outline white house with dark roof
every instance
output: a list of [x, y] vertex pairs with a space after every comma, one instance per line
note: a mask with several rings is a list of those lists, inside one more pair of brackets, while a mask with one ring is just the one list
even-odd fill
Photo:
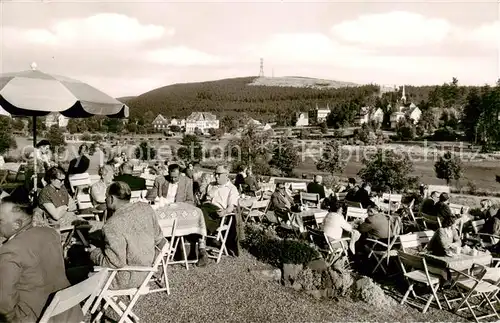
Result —
[[409, 107], [401, 106], [400, 106], [398, 110], [391, 114], [390, 118], [391, 128], [396, 128], [397, 123], [401, 120], [405, 118], [406, 116], [413, 121], [414, 124], [418, 123], [421, 117], [422, 113], [422, 111], [413, 103], [411, 103]]
[[157, 131], [162, 131], [168, 129], [169, 123], [167, 119], [163, 115], [159, 114], [152, 122], [153, 128]]
[[59, 128], [63, 128], [67, 127], [69, 120], [69, 119], [61, 114], [56, 112], [57, 113], [51, 113], [46, 116], [45, 121], [45, 125], [47, 129], [51, 128], [53, 125], [57, 125]]
[[193, 112], [186, 120], [185, 128], [187, 133], [194, 133], [196, 128], [197, 128], [203, 132], [207, 132], [209, 128], [218, 129], [219, 127], [219, 121], [215, 115], [211, 113], [207, 112]]

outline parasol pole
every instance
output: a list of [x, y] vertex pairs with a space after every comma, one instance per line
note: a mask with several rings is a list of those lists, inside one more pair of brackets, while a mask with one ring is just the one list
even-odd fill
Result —
[[36, 116], [33, 116], [33, 120], [32, 125], [33, 129], [32, 130], [33, 134], [33, 138], [34, 158], [34, 175], [33, 181], [34, 185], [33, 189], [35, 193], [37, 189], [37, 179], [38, 175], [37, 168], [37, 153], [36, 149], [37, 131], [37, 120]]

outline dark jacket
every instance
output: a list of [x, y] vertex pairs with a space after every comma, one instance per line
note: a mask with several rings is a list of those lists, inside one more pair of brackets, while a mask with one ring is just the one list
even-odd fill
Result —
[[376, 205], [371, 199], [368, 193], [365, 189], [361, 188], [357, 191], [353, 201], [356, 202], [360, 202], [363, 208], [365, 209], [369, 207], [375, 207]]
[[435, 205], [435, 215], [441, 218], [442, 219], [449, 217], [456, 217], [452, 212], [448, 204], [447, 204], [443, 202], [437, 202]]
[[123, 174], [114, 177], [114, 181], [121, 181], [127, 183], [132, 191], [145, 190], [146, 190], [146, 180], [143, 178], [136, 176], [135, 176], [128, 174]]
[[[391, 227], [391, 231], [389, 231], [389, 217], [383, 214], [380, 213], [370, 216], [358, 227], [358, 231], [366, 237], [377, 240], [380, 239], [387, 239], [400, 232], [401, 225], [400, 218], [392, 216], [390, 217]], [[394, 229], [396, 222], [399, 222], [398, 230], [395, 231]]]
[[423, 200], [422, 205], [420, 211], [421, 213], [429, 215], [436, 215], [436, 205], [434, 201], [430, 198]]
[[78, 157], [71, 160], [68, 167], [67, 175], [79, 174], [86, 173], [89, 168], [90, 162], [89, 158], [84, 155], [79, 157]]
[[319, 194], [320, 199], [322, 199], [326, 197], [324, 186], [320, 184], [314, 182], [310, 182], [307, 186], [307, 191], [308, 193]]

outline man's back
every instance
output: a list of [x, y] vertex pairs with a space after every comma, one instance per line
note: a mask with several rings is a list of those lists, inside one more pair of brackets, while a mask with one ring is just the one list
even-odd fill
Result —
[[47, 301], [50, 294], [70, 286], [66, 277], [60, 235], [53, 229], [45, 227], [31, 227], [15, 236], [0, 247], [0, 276], [2, 281], [0, 291], [0, 312], [6, 313], [10, 321], [19, 322], [35, 322], [40, 315]]
[[[163, 235], [158, 223], [154, 210], [146, 203], [138, 202], [139, 203], [128, 204], [116, 211], [108, 220], [102, 229], [105, 240], [105, 246], [103, 251], [96, 249], [91, 254], [91, 259], [97, 265], [113, 268], [120, 268], [126, 266], [151, 266], [155, 257], [155, 246], [160, 244], [163, 240]], [[138, 287], [146, 275], [139, 273], [121, 272], [117, 274], [113, 288], [121, 288]]]
[[307, 186], [307, 191], [308, 193], [319, 194], [320, 199], [326, 198], [325, 197], [325, 191], [324, 186], [318, 183], [314, 182], [310, 182]]
[[[391, 230], [389, 230], [389, 217], [383, 214], [376, 214], [368, 217], [365, 222], [360, 225], [358, 230], [362, 233], [366, 234], [368, 238], [377, 239], [386, 239], [392, 236], [392, 231], [394, 231], [394, 227], [396, 220], [395, 216], [390, 218], [391, 222]], [[395, 232], [396, 234], [399, 232]]]
[[145, 190], [146, 190], [146, 180], [143, 178], [129, 174], [123, 174], [114, 177], [114, 182], [119, 181], [124, 182], [129, 185], [129, 186], [132, 191]]

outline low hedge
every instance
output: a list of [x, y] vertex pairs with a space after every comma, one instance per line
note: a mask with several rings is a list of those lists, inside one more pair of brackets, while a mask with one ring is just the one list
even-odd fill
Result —
[[319, 258], [319, 254], [317, 250], [308, 244], [308, 243], [296, 240], [282, 239], [268, 235], [263, 230], [248, 225], [245, 230], [246, 232], [246, 237], [242, 244], [242, 246], [258, 259], [279, 268], [282, 268], [284, 264], [306, 264], [314, 260]]

